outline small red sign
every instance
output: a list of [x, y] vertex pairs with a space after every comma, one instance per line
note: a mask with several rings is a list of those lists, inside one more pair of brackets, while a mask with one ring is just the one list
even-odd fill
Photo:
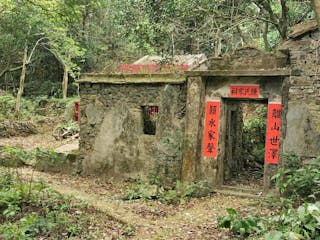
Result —
[[268, 106], [268, 113], [267, 128], [266, 133], [265, 154], [265, 163], [270, 164], [278, 164], [279, 160], [280, 140], [281, 130], [280, 132], [281, 122], [281, 103], [269, 103]]
[[74, 122], [78, 122], [79, 118], [79, 111], [80, 101], [76, 101], [75, 103], [74, 101], [75, 106], [74, 113]]
[[259, 85], [230, 85], [230, 90], [229, 97], [236, 98], [259, 98], [260, 89]]
[[218, 151], [219, 126], [220, 108], [220, 101], [207, 101], [206, 104], [205, 128], [204, 133], [204, 140], [203, 153], [205, 157], [217, 157]]

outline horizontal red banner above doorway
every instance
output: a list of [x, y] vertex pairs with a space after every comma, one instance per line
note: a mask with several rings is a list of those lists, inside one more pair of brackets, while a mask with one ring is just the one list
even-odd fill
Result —
[[260, 90], [260, 86], [258, 85], [230, 85], [230, 88], [229, 97], [236, 98], [259, 98]]

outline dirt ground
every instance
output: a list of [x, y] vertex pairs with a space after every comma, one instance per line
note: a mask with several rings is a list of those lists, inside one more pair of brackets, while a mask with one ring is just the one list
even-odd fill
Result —
[[35, 171], [31, 168], [20, 168], [20, 175], [27, 180], [33, 178], [34, 180], [41, 179], [54, 189], [62, 194], [72, 195], [78, 199], [86, 201], [92, 206], [106, 213], [107, 216], [110, 216], [122, 222], [127, 223], [135, 229], [132, 239], [233, 239], [227, 231], [218, 228], [218, 217], [226, 214], [225, 208], [234, 208], [241, 212], [245, 212], [257, 207], [255, 200], [246, 198], [240, 198], [218, 194], [199, 199], [193, 199], [185, 204], [175, 205], [167, 205], [155, 200], [136, 200], [128, 201], [122, 200], [124, 193], [124, 189], [128, 187], [128, 183], [122, 182], [105, 181], [98, 178], [86, 178], [55, 173], [47, 173]]
[[[39, 172], [30, 167], [19, 168], [20, 175], [27, 180], [33, 179], [35, 181], [40, 179], [54, 189], [62, 194], [72, 195], [77, 199], [86, 201], [90, 205], [106, 213], [106, 216], [114, 218], [121, 222], [127, 223], [135, 229], [134, 234], [131, 239], [220, 239], [234, 239], [228, 231], [218, 228], [218, 217], [226, 214], [225, 208], [233, 208], [240, 212], [257, 211], [257, 201], [252, 199], [229, 196], [216, 193], [204, 198], [198, 199], [192, 199], [185, 204], [175, 205], [167, 205], [155, 200], [136, 200], [128, 201], [122, 200], [125, 190], [130, 183], [123, 182], [119, 182], [97, 178], [84, 178], [77, 175], [68, 175], [57, 173], [51, 173]], [[54, 137], [49, 133], [42, 133], [27, 137], [22, 137], [4, 138], [0, 139], [0, 145], [5, 146], [16, 146], [31, 149], [38, 147], [42, 149], [53, 149], [60, 148], [68, 144], [74, 145], [78, 144], [76, 139], [70, 140], [56, 141]]]
[[77, 139], [65, 139], [57, 141], [52, 134], [52, 132], [46, 132], [44, 133], [40, 133], [35, 135], [31, 135], [26, 137], [16, 137], [4, 138], [0, 138], [0, 146], [8, 146], [24, 148], [24, 149], [31, 150], [37, 148], [49, 150], [52, 150], [70, 143], [77, 143]]

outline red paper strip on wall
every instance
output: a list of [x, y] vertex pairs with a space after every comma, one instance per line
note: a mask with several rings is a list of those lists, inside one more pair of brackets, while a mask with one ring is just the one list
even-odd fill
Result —
[[217, 157], [218, 149], [219, 128], [220, 106], [220, 101], [207, 101], [206, 104], [205, 128], [204, 133], [204, 140], [203, 153], [205, 157]]
[[230, 90], [229, 97], [236, 98], [259, 98], [260, 89], [259, 85], [230, 85]]
[[270, 164], [278, 164], [279, 160], [280, 140], [281, 133], [280, 129], [281, 125], [281, 103], [269, 103], [268, 106], [268, 117], [267, 124], [265, 150], [265, 163]]

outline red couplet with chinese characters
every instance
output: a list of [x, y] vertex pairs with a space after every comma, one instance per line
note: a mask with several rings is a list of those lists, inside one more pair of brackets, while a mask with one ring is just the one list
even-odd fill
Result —
[[280, 141], [280, 137], [281, 115], [281, 103], [269, 103], [268, 106], [268, 113], [267, 128], [266, 132], [265, 157], [265, 163], [270, 164], [278, 164], [279, 160]]
[[219, 128], [220, 106], [220, 101], [207, 101], [206, 104], [205, 128], [204, 133], [204, 141], [203, 152], [205, 157], [217, 157], [218, 149]]
[[229, 97], [236, 98], [259, 98], [260, 89], [259, 85], [230, 85], [230, 90]]

